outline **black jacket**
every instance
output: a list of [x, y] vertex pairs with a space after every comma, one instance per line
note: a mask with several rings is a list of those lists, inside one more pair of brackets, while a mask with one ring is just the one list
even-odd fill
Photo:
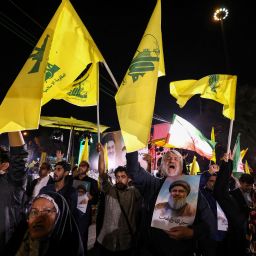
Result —
[[26, 182], [26, 172], [25, 165], [27, 156], [27, 152], [25, 150], [23, 146], [18, 147], [10, 147], [10, 166], [8, 171], [6, 174], [0, 175], [0, 255], [6, 244], [8, 242], [16, 228], [24, 216], [25, 212], [25, 191], [24, 187]]
[[231, 256], [246, 256], [246, 245], [247, 243], [245, 237], [247, 218], [243, 213], [242, 215], [239, 206], [239, 205], [232, 195], [229, 192], [229, 182], [230, 178], [233, 168], [233, 161], [225, 162], [223, 161], [220, 166], [220, 170], [218, 173], [217, 179], [214, 188], [214, 195], [217, 201], [221, 207], [227, 218], [228, 222], [228, 235], [227, 235], [229, 251]]

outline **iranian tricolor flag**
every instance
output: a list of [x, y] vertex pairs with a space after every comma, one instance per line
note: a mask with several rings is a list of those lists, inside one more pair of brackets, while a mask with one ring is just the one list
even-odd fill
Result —
[[244, 165], [242, 161], [248, 149], [248, 148], [241, 151], [240, 146], [240, 132], [237, 136], [236, 142], [233, 151], [233, 172], [245, 172], [244, 167]]
[[200, 131], [187, 121], [184, 119], [175, 114], [173, 117], [173, 121], [170, 128], [169, 133], [169, 135], [167, 139], [167, 146], [176, 148], [180, 148], [189, 150], [197, 152], [200, 155], [210, 160], [212, 158], [213, 154], [214, 147], [216, 143], [206, 138]]

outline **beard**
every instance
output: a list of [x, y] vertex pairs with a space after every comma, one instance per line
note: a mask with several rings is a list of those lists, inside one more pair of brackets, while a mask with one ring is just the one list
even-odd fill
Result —
[[168, 203], [171, 209], [174, 210], [178, 210], [185, 206], [187, 202], [186, 203], [186, 198], [179, 199], [175, 200], [170, 196], [169, 195]]
[[65, 178], [64, 176], [57, 176], [55, 174], [53, 178], [54, 182], [58, 182]]
[[116, 183], [116, 188], [119, 190], [125, 190], [127, 187], [128, 186], [122, 183]]

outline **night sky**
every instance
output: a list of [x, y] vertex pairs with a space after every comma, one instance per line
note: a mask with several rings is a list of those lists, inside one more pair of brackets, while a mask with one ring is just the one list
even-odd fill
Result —
[[[210, 119], [201, 124], [199, 116], [208, 104], [197, 96], [193, 97], [183, 109], [179, 109], [174, 99], [169, 93], [169, 83], [176, 80], [191, 79], [198, 79], [211, 74], [223, 74], [227, 73], [238, 76], [237, 89], [247, 86], [255, 87], [254, 65], [255, 47], [253, 14], [252, 1], [213, 1], [197, 0], [193, 1], [183, 0], [162, 0], [162, 31], [166, 76], [159, 78], [158, 83], [155, 107], [155, 115], [164, 119], [170, 121], [174, 112], [190, 121], [198, 128], [204, 131], [206, 136], [210, 136], [210, 129], [214, 123], [213, 118], [217, 118], [222, 127], [228, 127], [229, 121], [221, 115], [222, 107], [217, 103], [211, 103], [214, 114], [205, 113]], [[156, 0], [108, 1], [100, 1], [72, 0], [71, 2], [91, 35], [106, 61], [118, 83], [120, 84], [140, 42], [156, 3]], [[1, 101], [31, 52], [60, 4], [60, 0], [40, 0], [32, 1], [2, 0], [0, 4], [1, 58], [2, 62], [0, 81], [1, 86], [0, 95]], [[104, 67], [100, 68], [100, 117], [101, 123], [110, 126], [113, 131], [119, 129], [115, 106], [114, 96], [116, 89]], [[80, 119], [96, 122], [96, 107], [81, 108], [62, 101], [53, 100], [42, 107], [41, 115], [50, 116], [74, 117]], [[229, 16], [224, 22], [224, 34], [227, 45], [227, 52], [224, 51], [223, 36], [220, 24], [213, 21], [213, 12], [218, 7], [225, 7], [229, 9]], [[226, 65], [225, 52], [228, 57], [229, 66]], [[11, 27], [11, 31], [5, 27]], [[154, 123], [160, 122], [154, 119]], [[34, 22], [27, 17], [33, 18]], [[248, 142], [244, 141], [245, 147]]]

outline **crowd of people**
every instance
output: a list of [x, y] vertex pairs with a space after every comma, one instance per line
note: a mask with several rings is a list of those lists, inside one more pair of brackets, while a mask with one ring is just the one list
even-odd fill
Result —
[[[26, 145], [20, 131], [8, 133], [10, 151], [0, 146], [0, 255], [10, 256], [15, 255], [25, 256], [42, 255], [85, 255], [108, 256], [112, 255], [123, 256], [211, 256], [220, 255], [249, 256], [256, 255], [256, 195], [254, 185], [254, 175], [243, 173], [237, 179], [233, 174], [232, 158], [231, 154], [225, 154], [218, 164], [210, 163], [209, 168], [200, 174], [198, 188], [187, 180], [188, 172], [184, 158], [178, 150], [172, 149], [164, 153], [159, 163], [157, 172], [142, 168], [138, 160], [138, 152], [126, 153], [126, 166], [118, 166], [114, 171], [115, 183], [108, 174], [104, 147], [97, 143], [99, 180], [87, 176], [90, 169], [90, 163], [83, 160], [76, 166], [72, 166], [60, 156], [53, 166], [46, 161], [41, 163], [38, 172], [38, 178], [32, 179], [26, 167], [27, 157]], [[96, 218], [96, 240], [93, 248], [88, 250], [88, 233], [94, 214]], [[152, 216], [157, 213], [160, 220], [164, 219], [172, 227], [167, 226], [163, 227], [154, 224]], [[167, 190], [165, 200], [157, 204], [160, 193], [165, 186]], [[196, 203], [192, 206], [187, 198], [193, 197]], [[189, 217], [190, 222], [184, 221], [184, 217]], [[150, 158], [144, 158], [150, 165]]]

